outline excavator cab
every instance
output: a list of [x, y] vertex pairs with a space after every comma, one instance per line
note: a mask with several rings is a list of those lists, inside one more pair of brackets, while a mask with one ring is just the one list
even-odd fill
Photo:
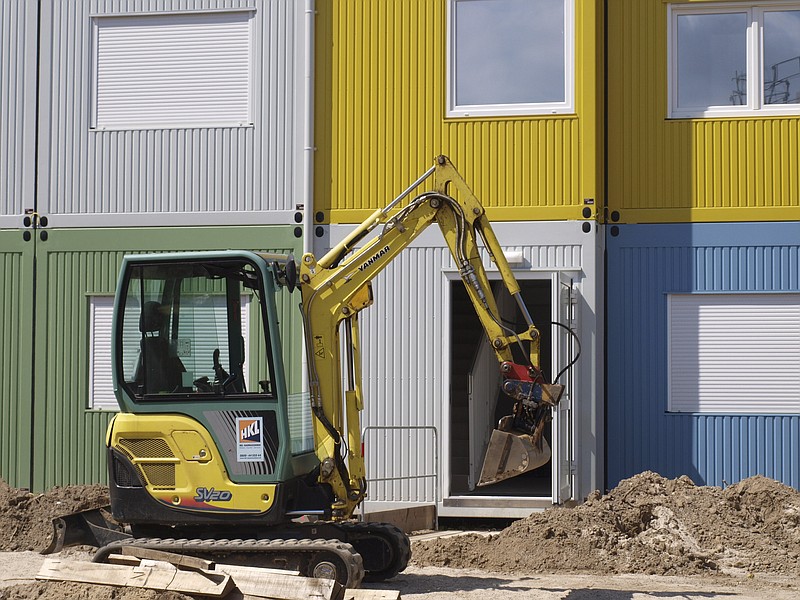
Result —
[[114, 327], [114, 380], [121, 412], [112, 421], [107, 438], [113, 516], [123, 522], [137, 524], [203, 520], [203, 514], [235, 515], [239, 521], [284, 522], [302, 514], [329, 515], [331, 499], [324, 486], [316, 486], [304, 476], [315, 470], [308, 398], [288, 393], [277, 309], [286, 291], [286, 263], [294, 261], [291, 257], [243, 252], [126, 256], [118, 285]]

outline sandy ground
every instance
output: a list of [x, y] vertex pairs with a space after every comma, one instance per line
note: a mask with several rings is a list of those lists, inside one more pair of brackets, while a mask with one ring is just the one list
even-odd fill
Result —
[[[411, 566], [394, 580], [379, 585], [369, 584], [370, 588], [399, 590], [405, 600], [452, 600], [460, 598], [474, 600], [508, 600], [510, 594], [516, 599], [535, 600], [759, 600], [767, 597], [771, 600], [800, 599], [800, 583], [795, 578], [774, 576], [730, 577], [687, 576], [683, 577], [633, 575], [577, 575], [555, 574], [513, 575], [467, 569]], [[95, 600], [120, 598], [119, 591], [98, 586], [75, 586], [67, 590], [58, 582], [32, 582], [45, 557], [35, 552], [0, 552], [0, 600], [16, 600], [54, 597], [69, 598], [78, 596]], [[159, 598], [158, 593], [146, 593], [142, 590], [132, 590], [125, 596], [133, 598]], [[65, 556], [77, 560], [86, 560], [88, 555], [72, 551]]]
[[800, 588], [797, 581], [786, 578], [764, 578], [742, 579], [722, 578], [718, 580], [689, 576], [684, 577], [627, 575], [606, 576], [561, 574], [510, 575], [468, 569], [464, 570], [434, 567], [412, 567], [384, 587], [401, 590], [401, 598], [415, 600], [452, 600], [459, 598], [474, 600], [506, 600], [510, 598], [532, 600], [703, 600], [712, 599], [761, 600], [768, 597], [772, 600], [800, 599]]
[[[370, 588], [399, 590], [402, 598], [409, 600], [452, 600], [459, 598], [474, 600], [508, 600], [510, 595], [521, 600], [668, 600], [759, 600], [768, 597], [772, 600], [800, 599], [800, 586], [795, 578], [759, 576], [748, 578], [690, 576], [676, 577], [633, 575], [575, 575], [555, 574], [513, 575], [466, 569], [412, 566], [392, 581], [379, 585], [371, 584]], [[53, 592], [63, 598], [77, 597], [77, 587], [55, 582], [32, 583], [45, 557], [35, 552], [0, 552], [0, 600], [18, 600], [29, 598], [58, 597]], [[90, 590], [81, 590], [81, 596], [96, 600], [119, 597], [112, 588], [93, 586]], [[135, 591], [139, 597], [160, 598], [156, 592], [145, 596], [140, 589]], [[78, 553], [69, 553], [70, 557], [83, 560], [87, 557]]]
[[[412, 542], [412, 565], [392, 581], [369, 587], [399, 590], [406, 600], [452, 600], [458, 598], [485, 600], [533, 599], [600, 600], [800, 599], [800, 492], [769, 479], [755, 476], [724, 489], [696, 485], [686, 477], [668, 479], [647, 471], [630, 478], [606, 494], [592, 493], [580, 507], [554, 508], [520, 520], [501, 531], [419, 538]], [[138, 589], [33, 581], [45, 557], [34, 551], [44, 548], [52, 535], [51, 517], [103, 504], [107, 499], [103, 486], [77, 486], [53, 489], [36, 495], [9, 487], [0, 479], [0, 600], [192, 600], [180, 594]], [[89, 560], [86, 549], [68, 548], [59, 556], [63, 560]]]

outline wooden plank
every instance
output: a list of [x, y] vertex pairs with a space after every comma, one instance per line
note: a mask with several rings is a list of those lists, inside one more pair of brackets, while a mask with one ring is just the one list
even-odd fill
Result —
[[377, 522], [388, 523], [394, 525], [407, 533], [415, 531], [432, 530], [436, 528], [436, 506], [432, 504], [369, 512], [363, 511], [363, 522]]
[[120, 554], [111, 554], [107, 557], [106, 562], [110, 564], [132, 566], [138, 566], [142, 562], [138, 558], [130, 556], [124, 556]]
[[233, 587], [233, 582], [228, 575], [213, 572], [203, 573], [180, 571], [174, 566], [167, 563], [152, 563], [135, 567], [123, 565], [73, 561], [65, 562], [56, 558], [47, 558], [36, 576], [38, 580], [68, 581], [125, 587], [133, 587], [204, 595], [214, 597], [224, 597]]
[[301, 577], [294, 575], [287, 575], [271, 569], [269, 573], [264, 569], [231, 565], [217, 564], [214, 570], [230, 576], [243, 595], [258, 598], [268, 598], [276, 600], [337, 600], [341, 597], [342, 589], [340, 584], [333, 580]]
[[346, 589], [342, 600], [400, 600], [400, 590], [382, 590], [360, 589]]
[[192, 556], [162, 551], [160, 550], [123, 545], [120, 550], [123, 555], [135, 557], [141, 559], [146, 559], [166, 562], [187, 569], [198, 571], [205, 571], [212, 570], [214, 565], [213, 561], [207, 560]]

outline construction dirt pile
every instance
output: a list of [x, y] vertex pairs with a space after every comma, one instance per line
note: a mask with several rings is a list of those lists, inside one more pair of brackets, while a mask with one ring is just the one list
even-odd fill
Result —
[[723, 489], [696, 485], [686, 476], [671, 480], [652, 472], [645, 472], [623, 481], [606, 496], [594, 491], [583, 505], [572, 508], [553, 508], [516, 522], [501, 532], [487, 537], [476, 535], [443, 538], [414, 544], [413, 561], [416, 565], [483, 569], [504, 572], [630, 573], [672, 575], [769, 573], [800, 576], [800, 492], [768, 478], [755, 476]]
[[[0, 551], [15, 551], [26, 550], [41, 551], [49, 545], [53, 533], [52, 518], [70, 513], [105, 506], [109, 501], [107, 487], [99, 485], [56, 487], [42, 494], [33, 494], [23, 490], [13, 488], [0, 478]], [[11, 586], [0, 590], [0, 600], [62, 600], [66, 598], [80, 600], [192, 600], [188, 596], [172, 592], [163, 592], [134, 588], [123, 588], [63, 582], [38, 582]]]
[[69, 513], [103, 506], [109, 503], [107, 487], [99, 485], [56, 487], [42, 494], [34, 494], [11, 487], [0, 478], [0, 550], [28, 550], [41, 551], [49, 545], [53, 533], [52, 519]]
[[[626, 480], [606, 495], [594, 491], [583, 504], [573, 508], [553, 508], [518, 521], [502, 531], [489, 536], [469, 535], [414, 542], [413, 561], [418, 566], [477, 568], [489, 571], [522, 574], [532, 573], [647, 574], [685, 576], [689, 575], [733, 573], [740, 575], [764, 573], [793, 577], [800, 577], [800, 492], [765, 477], [755, 476], [723, 489], [696, 485], [687, 477], [670, 480], [648, 471]], [[106, 487], [98, 485], [54, 488], [43, 494], [33, 494], [12, 488], [0, 479], [0, 550], [40, 550], [48, 545], [52, 534], [52, 517], [104, 505], [108, 500]], [[36, 582], [0, 588], [0, 600], [62, 600], [67, 597], [85, 600], [183, 600], [189, 598], [180, 594], [132, 588], [116, 588], [60, 582]]]

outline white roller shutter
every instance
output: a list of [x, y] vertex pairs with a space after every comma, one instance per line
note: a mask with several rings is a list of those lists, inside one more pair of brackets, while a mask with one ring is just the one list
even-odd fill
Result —
[[237, 126], [251, 124], [252, 39], [251, 26], [253, 11], [236, 11], [133, 16], [94, 17], [93, 126], [99, 128], [181, 127], [198, 126]]
[[293, 454], [307, 452], [313, 450], [313, 429], [311, 413], [311, 402], [309, 392], [301, 393], [289, 394], [287, 403], [287, 407], [291, 444], [291, 450]]
[[[222, 295], [209, 295], [197, 298], [191, 301], [184, 299], [185, 305], [181, 312], [176, 353], [182, 362], [187, 374], [187, 385], [196, 378], [207, 376], [212, 381], [214, 380], [213, 357], [214, 350], [220, 349], [220, 362], [226, 370], [230, 370], [228, 344], [227, 313], [226, 297]], [[249, 348], [249, 312], [250, 295], [241, 295], [241, 305], [242, 335], [244, 339], [245, 349]], [[248, 358], [246, 355], [243, 375], [244, 381], [248, 383]]]
[[111, 352], [112, 348], [112, 324], [114, 300], [113, 296], [91, 296], [89, 300], [90, 313], [89, 382], [89, 400], [88, 405], [89, 409], [112, 410], [117, 410], [118, 407], [113, 387]]
[[[226, 300], [224, 296], [211, 296], [208, 304], [186, 313], [182, 328], [189, 327], [185, 340], [191, 340], [187, 347], [177, 343], [177, 352], [191, 380], [206, 374], [213, 381], [213, 351], [218, 347], [221, 351], [220, 361], [228, 369]], [[112, 353], [114, 296], [90, 296], [89, 301], [90, 346], [89, 351], [89, 393], [88, 408], [102, 410], [117, 410], [118, 406], [114, 392], [112, 372]], [[139, 347], [138, 315], [123, 321], [125, 327], [123, 347], [131, 349]], [[249, 348], [250, 295], [241, 295], [242, 331], [245, 348]], [[129, 373], [133, 372], [138, 352], [127, 357], [130, 364], [125, 366]], [[248, 382], [248, 365], [244, 366], [244, 380]], [[133, 310], [138, 310], [138, 306], [133, 306]]]
[[669, 295], [668, 300], [669, 392], [668, 411], [675, 412], [745, 414], [800, 414], [800, 294], [693, 294], [689, 295]]

